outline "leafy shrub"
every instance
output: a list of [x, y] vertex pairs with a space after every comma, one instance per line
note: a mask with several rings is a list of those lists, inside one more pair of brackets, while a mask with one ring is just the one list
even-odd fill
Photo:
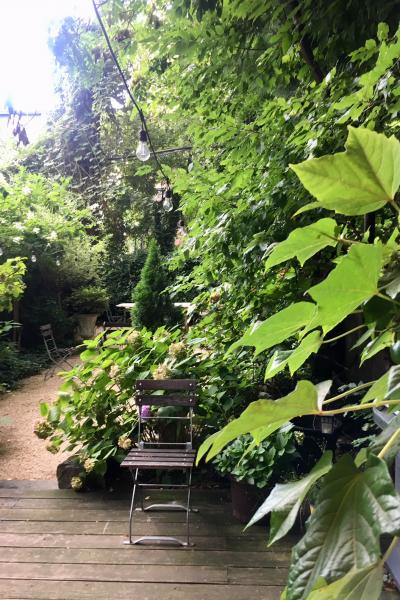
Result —
[[[83, 465], [89, 458], [94, 472], [101, 475], [106, 471], [108, 458], [122, 460], [136, 435], [137, 412], [133, 396], [135, 380], [145, 378], [172, 378], [193, 377], [199, 381], [199, 403], [197, 407], [195, 420], [197, 437], [202, 437], [233, 416], [245, 402], [255, 397], [252, 365], [247, 364], [242, 355], [239, 360], [234, 354], [225, 358], [204, 345], [204, 340], [189, 334], [183, 335], [180, 330], [170, 331], [163, 327], [153, 333], [145, 328], [140, 331], [128, 328], [112, 332], [105, 340], [102, 334], [93, 340], [84, 341], [85, 349], [81, 355], [82, 362], [66, 374], [57, 400], [51, 408], [42, 403], [41, 414], [51, 426], [49, 449], [55, 451], [64, 443], [68, 451], [77, 451]], [[242, 369], [239, 374], [238, 363]]]
[[262, 488], [290, 478], [290, 474], [294, 474], [294, 461], [297, 456], [294, 433], [287, 426], [271, 436], [258, 445], [254, 446], [253, 439], [251, 435], [242, 435], [225, 448], [213, 461], [216, 468], [222, 475], [231, 475], [235, 479]]
[[38, 373], [48, 366], [48, 360], [46, 354], [42, 352], [29, 353], [25, 352], [20, 352], [12, 342], [4, 341], [0, 341], [0, 392], [9, 389], [13, 389], [16, 385], [18, 380]]
[[104, 258], [104, 245], [101, 241], [96, 243], [95, 239], [88, 237], [71, 239], [66, 246], [61, 261], [60, 259], [59, 277], [64, 288], [71, 289], [76, 289], [81, 286], [96, 285], [100, 284]]
[[118, 249], [109, 245], [107, 251], [104, 262], [104, 274], [102, 279], [110, 297], [110, 303], [114, 305], [121, 302], [129, 302], [132, 298], [132, 291], [136, 286], [140, 279], [140, 275], [144, 265], [147, 253], [143, 250], [138, 250], [129, 254], [123, 249]]
[[25, 289], [25, 285], [23, 281], [23, 277], [26, 272], [26, 266], [24, 260], [18, 257], [6, 260], [3, 264], [0, 265], [0, 312], [5, 311], [10, 311], [12, 308], [12, 302], [20, 297]]
[[23, 346], [29, 348], [43, 347], [43, 340], [40, 331], [40, 326], [47, 323], [51, 323], [56, 342], [63, 344], [71, 344], [73, 340], [73, 333], [76, 326], [74, 318], [69, 316], [64, 308], [60, 306], [59, 300], [55, 298], [42, 293], [32, 296], [32, 289], [28, 287], [24, 301], [21, 307], [21, 320], [23, 324], [22, 333]]
[[147, 258], [141, 273], [141, 277], [139, 282], [133, 292], [132, 299], [135, 305], [132, 310], [132, 321], [133, 325], [140, 328], [145, 327], [153, 330], [160, 326], [167, 324], [171, 318], [173, 310], [169, 295], [166, 291], [167, 285], [167, 281], [161, 259], [159, 248], [156, 242], [153, 239], [150, 243]]
[[100, 286], [91, 285], [74, 290], [69, 297], [67, 302], [70, 307], [75, 313], [92, 314], [102, 313], [106, 308], [108, 304], [108, 296], [106, 290]]

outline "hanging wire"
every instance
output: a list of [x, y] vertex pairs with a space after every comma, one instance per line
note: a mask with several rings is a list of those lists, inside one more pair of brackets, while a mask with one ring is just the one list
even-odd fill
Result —
[[152, 155], [160, 171], [167, 183], [169, 188], [170, 181], [164, 171], [155, 151], [147, 125], [147, 123], [144, 114], [137, 101], [134, 97], [131, 91], [113, 48], [98, 7], [95, 0], [91, 0], [95, 11], [95, 13], [98, 21], [112, 58], [116, 66], [129, 97], [136, 109], [139, 115], [143, 129], [146, 133]]

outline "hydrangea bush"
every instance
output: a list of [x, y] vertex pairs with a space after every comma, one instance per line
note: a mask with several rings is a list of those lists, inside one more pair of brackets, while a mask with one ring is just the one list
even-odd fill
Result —
[[[136, 437], [138, 414], [134, 396], [135, 383], [137, 379], [152, 378], [157, 379], [193, 377], [200, 382], [200, 395], [196, 418], [196, 428], [205, 434], [216, 429], [219, 424], [234, 416], [238, 402], [242, 407], [248, 395], [254, 398], [254, 374], [253, 365], [240, 358], [243, 368], [239, 380], [231, 376], [224, 380], [227, 374], [237, 371], [238, 357], [224, 358], [222, 352], [217, 352], [204, 345], [204, 339], [176, 329], [171, 331], [162, 326], [153, 333], [145, 329], [138, 331], [128, 327], [111, 333], [105, 337], [104, 332], [94, 339], [84, 342], [85, 349], [80, 356], [82, 363], [63, 374], [64, 380], [54, 405], [41, 404], [40, 408], [42, 419], [35, 424], [35, 434], [47, 441], [46, 448], [53, 453], [63, 450], [76, 453], [82, 466], [82, 480], [90, 473], [105, 475], [109, 459], [122, 461]], [[150, 414], [150, 407], [144, 407], [144, 417]], [[75, 489], [80, 488], [75, 481]], [[157, 410], [166, 411], [165, 407]]]

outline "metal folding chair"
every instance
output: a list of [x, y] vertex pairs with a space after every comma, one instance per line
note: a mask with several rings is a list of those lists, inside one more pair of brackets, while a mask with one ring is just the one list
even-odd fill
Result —
[[53, 333], [52, 328], [50, 324], [46, 324], [39, 327], [42, 335], [47, 354], [52, 364], [49, 369], [45, 372], [44, 379], [46, 379], [54, 375], [56, 368], [60, 367], [64, 363], [68, 364], [73, 369], [73, 364], [67, 360], [76, 348], [58, 348]]
[[[139, 544], [149, 542], [161, 542], [190, 547], [190, 514], [193, 510], [190, 503], [192, 471], [196, 453], [193, 449], [193, 409], [197, 402], [197, 380], [185, 379], [177, 380], [136, 380], [136, 403], [139, 409], [138, 440], [137, 446], [131, 449], [121, 466], [129, 469], [133, 478], [133, 487], [129, 519], [129, 544]], [[141, 497], [141, 511], [170, 510], [180, 510], [186, 512], [186, 540], [182, 540], [174, 536], [142, 536], [132, 541], [132, 527], [133, 515], [136, 508], [135, 501], [137, 488]], [[173, 420], [174, 422], [185, 421], [189, 424], [189, 433], [187, 441], [181, 442], [144, 441], [143, 432], [145, 425], [161, 419]], [[187, 489], [187, 497], [186, 504], [168, 503], [154, 504], [144, 507], [142, 489]], [[186, 483], [182, 484], [146, 483], [139, 481], [139, 473], [143, 470], [183, 470], [186, 474]], [[173, 406], [181, 406], [188, 408], [186, 416], [142, 416], [143, 406], [154, 406], [158, 407]]]

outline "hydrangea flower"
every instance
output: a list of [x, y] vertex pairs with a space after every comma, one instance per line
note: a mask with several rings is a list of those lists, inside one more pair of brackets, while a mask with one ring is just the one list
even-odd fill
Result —
[[185, 353], [185, 344], [182, 342], [178, 342], [176, 343], [172, 343], [169, 347], [168, 351], [169, 355], [175, 358], [177, 358], [181, 356]]
[[112, 379], [116, 378], [119, 373], [120, 370], [118, 365], [112, 365], [110, 369], [110, 370], [109, 374], [111, 379]]
[[72, 477], [71, 480], [71, 488], [75, 490], [79, 490], [82, 488], [83, 484], [83, 482], [81, 478], [79, 477]]
[[123, 435], [119, 437], [118, 441], [118, 445], [121, 449], [125, 450], [129, 450], [131, 448], [132, 442], [128, 436], [127, 435]]
[[92, 471], [94, 469], [96, 462], [95, 460], [91, 458], [87, 458], [84, 462], [83, 466], [84, 466], [85, 471], [88, 473]]
[[135, 330], [132, 330], [128, 335], [126, 339], [127, 342], [132, 345], [135, 345], [140, 341], [141, 337], [140, 332]]
[[34, 426], [34, 433], [41, 439], [45, 439], [49, 437], [52, 433], [53, 430], [51, 425], [49, 424], [47, 420], [43, 419], [37, 420]]
[[156, 369], [153, 373], [153, 379], [156, 380], [161, 380], [166, 379], [168, 378], [170, 374], [170, 370], [166, 364], [160, 364], [162, 365], [158, 365]]
[[59, 451], [59, 447], [55, 445], [51, 442], [50, 442], [46, 444], [46, 450], [53, 454], [57, 454]]

